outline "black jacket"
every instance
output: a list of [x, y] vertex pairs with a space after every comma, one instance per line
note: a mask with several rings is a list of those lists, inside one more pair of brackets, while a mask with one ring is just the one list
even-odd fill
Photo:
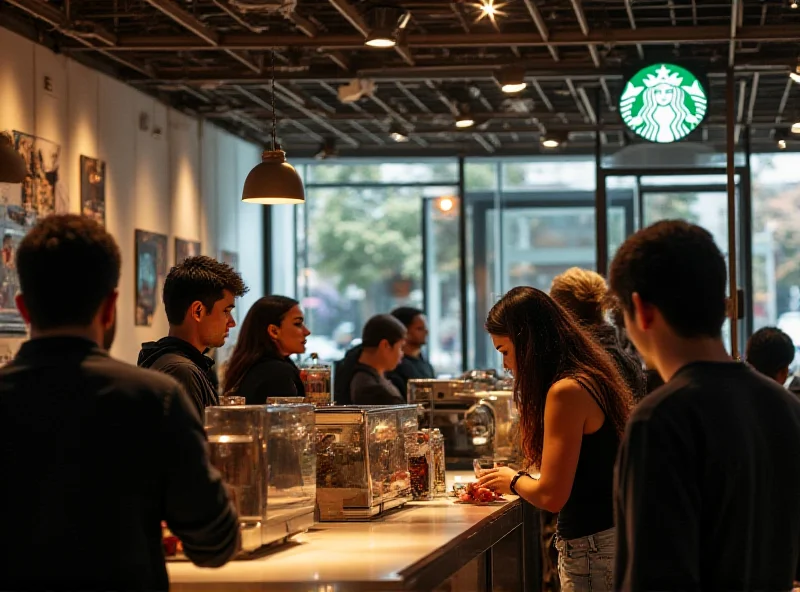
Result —
[[184, 340], [173, 337], [165, 337], [156, 342], [148, 342], [143, 344], [137, 362], [138, 366], [159, 371], [169, 375], [176, 379], [184, 388], [191, 398], [203, 423], [205, 415], [205, 407], [219, 404], [218, 392], [214, 385], [212, 377], [214, 361], [200, 352], [193, 346]]
[[640, 401], [648, 391], [646, 383], [644, 370], [638, 358], [624, 350], [619, 342], [616, 330], [610, 325], [591, 326], [590, 332], [595, 338], [611, 356], [632, 394], [634, 401]]
[[236, 389], [235, 395], [245, 396], [247, 405], [266, 404], [268, 397], [305, 397], [305, 388], [300, 376], [300, 371], [291, 359], [274, 356], [265, 355], [262, 359], [255, 363], [245, 374], [240, 384]]
[[357, 346], [346, 352], [344, 359], [334, 362], [334, 403], [337, 405], [348, 405], [352, 404], [350, 393], [350, 384], [354, 374], [360, 356], [363, 351], [363, 346]]
[[168, 590], [168, 581], [161, 541], [161, 521], [182, 539], [186, 554], [199, 566], [221, 566], [235, 553], [238, 542], [238, 519], [218, 474], [209, 464], [206, 436], [190, 400], [173, 378], [114, 360], [88, 340], [66, 337], [33, 340], [24, 344], [15, 359], [0, 371], [0, 454], [5, 480], [0, 492], [0, 590]]
[[431, 364], [420, 354], [418, 357], [404, 356], [400, 363], [394, 371], [386, 373], [386, 377], [397, 387], [404, 400], [407, 400], [407, 388], [409, 379], [431, 379], [435, 378], [435, 371]]

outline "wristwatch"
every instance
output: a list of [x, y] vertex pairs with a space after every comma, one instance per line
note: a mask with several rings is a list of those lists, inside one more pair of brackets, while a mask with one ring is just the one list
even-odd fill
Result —
[[522, 476], [531, 477], [529, 473], [521, 470], [517, 472], [517, 473], [512, 480], [509, 487], [512, 494], [519, 495], [515, 488], [516, 483]]

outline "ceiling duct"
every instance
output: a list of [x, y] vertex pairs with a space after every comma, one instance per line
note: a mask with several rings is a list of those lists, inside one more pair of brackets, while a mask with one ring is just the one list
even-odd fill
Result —
[[297, 6], [297, 0], [229, 0], [230, 5], [243, 12], [256, 12], [271, 13], [292, 14], [295, 10]]

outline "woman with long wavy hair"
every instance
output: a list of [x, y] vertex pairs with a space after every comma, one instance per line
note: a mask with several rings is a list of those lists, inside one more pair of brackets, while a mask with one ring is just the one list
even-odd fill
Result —
[[617, 451], [630, 410], [631, 395], [612, 359], [576, 322], [573, 317], [544, 292], [530, 287], [519, 287], [511, 290], [491, 309], [486, 322], [486, 327], [507, 368], [514, 374], [514, 398], [520, 417], [522, 447], [531, 466], [540, 472], [538, 479], [506, 467], [484, 471], [480, 479], [482, 484], [499, 492], [516, 494], [537, 507], [558, 514], [557, 547], [559, 551], [558, 571], [563, 592], [611, 591], [615, 537], [613, 503], [613, 472]]
[[265, 404], [268, 397], [305, 397], [305, 390], [298, 368], [288, 356], [305, 353], [306, 339], [311, 332], [305, 327], [303, 314], [296, 300], [282, 296], [273, 295], [261, 298], [250, 308], [242, 324], [238, 340], [228, 364], [224, 379], [223, 392], [229, 395], [245, 396], [247, 404]]

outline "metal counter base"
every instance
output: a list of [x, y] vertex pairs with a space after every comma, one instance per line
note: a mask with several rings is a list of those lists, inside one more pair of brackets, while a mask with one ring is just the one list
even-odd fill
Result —
[[186, 563], [171, 563], [167, 565], [173, 592], [257, 591], [354, 592], [466, 590], [478, 592], [498, 589], [511, 591], [524, 590], [522, 504], [514, 498], [507, 504], [487, 506], [458, 505], [449, 500], [410, 503], [403, 509], [367, 523], [323, 523], [263, 557], [246, 561], [234, 561], [219, 569], [202, 569]]

